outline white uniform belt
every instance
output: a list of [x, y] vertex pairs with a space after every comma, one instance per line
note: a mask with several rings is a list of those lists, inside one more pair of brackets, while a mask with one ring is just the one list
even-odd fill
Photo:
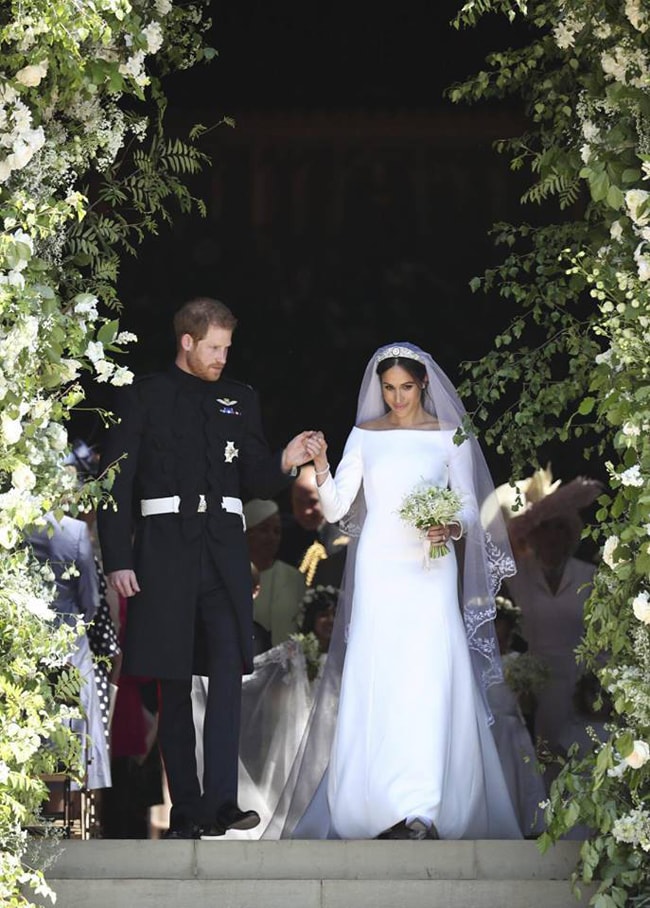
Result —
[[[141, 513], [143, 517], [167, 514], [175, 514], [180, 512], [181, 497], [175, 496], [145, 499], [140, 500]], [[245, 528], [242, 500], [238, 498], [224, 495], [221, 500], [221, 507], [228, 512], [240, 515]], [[207, 513], [207, 503], [205, 495], [200, 494], [196, 513]]]

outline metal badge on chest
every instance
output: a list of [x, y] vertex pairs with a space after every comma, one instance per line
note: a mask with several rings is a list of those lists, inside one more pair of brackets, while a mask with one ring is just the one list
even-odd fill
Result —
[[219, 412], [225, 415], [241, 416], [241, 411], [234, 409], [239, 401], [227, 398], [218, 398], [216, 403], [220, 404]]

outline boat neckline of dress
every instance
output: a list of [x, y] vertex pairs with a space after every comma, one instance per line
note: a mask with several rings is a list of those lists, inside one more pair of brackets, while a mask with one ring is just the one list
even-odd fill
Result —
[[383, 429], [375, 429], [365, 428], [361, 426], [355, 426], [354, 428], [361, 430], [359, 431], [382, 433], [383, 432], [394, 432], [398, 431], [417, 432], [435, 433], [450, 432], [456, 431], [453, 429], [444, 429], [440, 428], [434, 429], [419, 428], [415, 427], [410, 428], [402, 427], [398, 427]]

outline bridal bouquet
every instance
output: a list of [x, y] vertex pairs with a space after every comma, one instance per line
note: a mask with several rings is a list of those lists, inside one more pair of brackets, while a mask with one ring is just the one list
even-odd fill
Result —
[[[432, 485], [420, 485], [404, 498], [402, 505], [398, 513], [401, 519], [407, 524], [416, 528], [425, 534], [430, 527], [438, 525], [445, 525], [457, 520], [462, 504], [462, 497], [453, 490]], [[425, 539], [425, 564], [428, 565], [429, 560], [446, 555], [450, 551], [445, 543], [438, 544], [430, 543]]]

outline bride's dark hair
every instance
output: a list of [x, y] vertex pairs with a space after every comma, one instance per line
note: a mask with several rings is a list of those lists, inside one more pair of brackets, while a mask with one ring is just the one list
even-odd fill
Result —
[[422, 384], [427, 382], [427, 375], [426, 368], [424, 364], [413, 359], [405, 357], [393, 357], [382, 360], [378, 364], [376, 370], [378, 376], [380, 377], [389, 369], [398, 366], [402, 368], [406, 371], [415, 379]]

